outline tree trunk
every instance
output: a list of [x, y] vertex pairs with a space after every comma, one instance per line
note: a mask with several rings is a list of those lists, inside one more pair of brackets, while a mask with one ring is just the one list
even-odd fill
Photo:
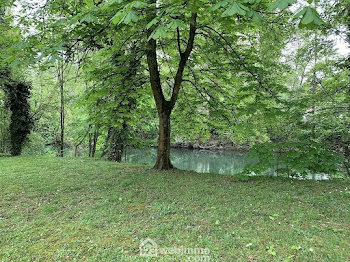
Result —
[[158, 143], [157, 160], [154, 169], [164, 170], [168, 170], [174, 167], [171, 163], [170, 158], [170, 145], [171, 129], [170, 120], [171, 116], [171, 112], [169, 109], [169, 111], [159, 113], [159, 132]]
[[63, 61], [61, 65], [61, 63], [59, 64], [58, 73], [58, 78], [60, 90], [60, 130], [61, 128], [60, 137], [60, 149], [59, 156], [62, 157], [64, 156], [64, 144], [65, 120], [64, 95], [64, 75]]
[[63, 157], [64, 155], [64, 95], [63, 86], [61, 86], [61, 104], [60, 121], [61, 128], [60, 141], [60, 157]]
[[91, 157], [92, 155], [92, 141], [93, 143], [92, 138], [92, 134], [91, 132], [92, 126], [90, 123], [89, 128], [89, 152], [88, 156]]
[[89, 132], [89, 128], [88, 130], [80, 141], [81, 142], [78, 142], [75, 146], [75, 157], [79, 156], [78, 155], [78, 147], [82, 144]]
[[125, 123], [124, 121], [122, 129], [115, 128], [117, 127], [110, 128], [107, 140], [106, 141], [106, 151], [108, 151], [108, 155], [107, 160], [112, 161], [121, 162], [124, 149], [126, 141], [127, 141], [127, 131], [128, 133], [126, 121]]
[[107, 159], [110, 161], [112, 161], [121, 162], [122, 158], [122, 156], [124, 148], [124, 144], [121, 142], [120, 143], [113, 145], [112, 149], [111, 147], [111, 152], [109, 154]]
[[97, 144], [98, 139], [99, 135], [98, 131], [96, 130], [94, 133], [92, 148], [91, 153], [91, 157], [94, 158], [95, 156]]

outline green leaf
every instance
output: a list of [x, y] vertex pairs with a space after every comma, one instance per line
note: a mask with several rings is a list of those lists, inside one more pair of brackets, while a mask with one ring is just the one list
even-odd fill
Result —
[[306, 11], [302, 18], [300, 22], [303, 24], [305, 24], [305, 25], [313, 22], [314, 18], [314, 15], [311, 9], [312, 8], [307, 7], [306, 10]]
[[159, 22], [158, 18], [156, 18], [152, 19], [146, 26], [146, 29], [150, 29], [153, 25], [155, 25]]
[[93, 14], [89, 13], [83, 17], [80, 21], [82, 22], [86, 21], [85, 22], [91, 23], [97, 21], [97, 17], [92, 15]]
[[148, 39], [148, 40], [153, 39], [158, 39], [162, 37], [166, 37], [167, 35], [167, 28], [165, 26], [161, 25], [157, 27], [156, 30], [154, 30]]
[[235, 2], [236, 3], [231, 4], [229, 8], [225, 10], [221, 16], [224, 17], [232, 16], [236, 14], [243, 16], [245, 16], [250, 9], [243, 5]]
[[101, 9], [104, 10], [106, 10], [112, 6], [116, 4], [118, 4], [122, 3], [122, 0], [113, 0], [111, 1], [106, 2], [102, 5]]
[[132, 3], [132, 7], [137, 8], [143, 8], [149, 6], [147, 4], [141, 1], [136, 1]]
[[252, 18], [252, 21], [256, 24], [261, 25], [264, 20], [264, 18], [258, 13], [254, 11], [250, 11], [248, 16]]
[[92, 0], [84, 0], [84, 2], [88, 8], [93, 8], [94, 6], [94, 1]]
[[297, 0], [278, 0], [270, 6], [269, 9], [270, 10], [272, 11], [278, 9], [282, 10], [288, 7], [288, 6], [293, 4], [297, 2]]
[[294, 16], [295, 19], [301, 17], [302, 15], [303, 17], [305, 13], [307, 8], [306, 7], [304, 8], [300, 11]]
[[221, 7], [225, 7], [228, 3], [228, 1], [226, 0], [225, 1], [221, 1], [216, 4], [212, 7], [209, 9], [212, 11], [214, 11], [220, 8]]
[[299, 25], [300, 28], [307, 28], [311, 29], [318, 25], [322, 25], [324, 23], [315, 9], [310, 7], [306, 7]]
[[170, 29], [175, 30], [173, 29], [180, 28], [185, 28], [185, 25], [181, 22], [183, 21], [178, 20], [174, 20], [170, 22], [167, 27]]
[[113, 24], [117, 24], [122, 21], [122, 19], [124, 15], [124, 13], [120, 11], [116, 13], [111, 19], [113, 23]]
[[136, 12], [132, 11], [128, 12], [124, 19], [123, 18], [123, 22], [126, 24], [129, 24], [133, 22], [137, 22], [139, 19], [137, 15], [136, 16]]

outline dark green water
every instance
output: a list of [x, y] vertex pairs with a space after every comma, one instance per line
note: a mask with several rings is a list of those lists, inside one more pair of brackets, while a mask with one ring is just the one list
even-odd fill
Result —
[[[176, 168], [184, 170], [190, 170], [202, 173], [210, 173], [234, 175], [241, 172], [245, 166], [247, 164], [251, 162], [248, 158], [246, 153], [231, 151], [216, 151], [200, 150], [178, 149], [171, 149], [171, 161]], [[156, 158], [156, 149], [138, 149], [128, 148], [126, 151], [126, 162], [150, 165], [154, 165]], [[125, 162], [125, 155], [123, 159]]]

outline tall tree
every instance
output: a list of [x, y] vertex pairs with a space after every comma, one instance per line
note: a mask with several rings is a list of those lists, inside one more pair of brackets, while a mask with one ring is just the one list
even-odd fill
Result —
[[[173, 167], [170, 160], [171, 116], [177, 102], [183, 83], [184, 75], [188, 69], [187, 65], [191, 59], [191, 54], [196, 49], [200, 50], [201, 46], [196, 46], [199, 38], [205, 39], [207, 35], [198, 33], [199, 29], [207, 28], [221, 36], [230, 35], [236, 35], [238, 41], [246, 41], [238, 35], [242, 33], [242, 28], [254, 28], [253, 23], [262, 24], [262, 13], [268, 14], [277, 9], [281, 10], [298, 1], [294, 0], [263, 1], [257, 0], [231, 2], [226, 0], [220, 0], [209, 3], [205, 1], [178, 0], [172, 1], [165, 0], [161, 1], [150, 0], [146, 1], [102, 1], [96, 2], [89, 0], [82, 2], [56, 0], [48, 2], [46, 7], [50, 16], [60, 18], [51, 24], [53, 31], [64, 31], [62, 42], [68, 42], [74, 46], [82, 45], [99, 49], [112, 47], [122, 49], [126, 48], [131, 41], [140, 40], [144, 45], [143, 51], [145, 54], [149, 77], [149, 84], [151, 88], [158, 113], [159, 121], [158, 154], [155, 169], [169, 169]], [[300, 20], [300, 27], [312, 27], [322, 24], [322, 21], [312, 6], [306, 6], [296, 15]], [[166, 59], [173, 67], [174, 76], [168, 82], [164, 82], [163, 72]], [[268, 91], [264, 83], [264, 79], [251, 70], [247, 70], [256, 81], [256, 85]], [[162, 59], [159, 54], [160, 49], [170, 50]], [[36, 22], [39, 29], [47, 28], [47, 23]], [[231, 26], [236, 24], [237, 32], [232, 32]], [[278, 19], [282, 13], [270, 14]], [[206, 64], [197, 64], [193, 67], [200, 67]], [[215, 50], [219, 46], [213, 46]]]
[[57, 68], [57, 80], [59, 88], [60, 98], [60, 143], [59, 156], [62, 157], [64, 156], [64, 144], [65, 124], [65, 102], [64, 83], [64, 65], [63, 61], [58, 61]]

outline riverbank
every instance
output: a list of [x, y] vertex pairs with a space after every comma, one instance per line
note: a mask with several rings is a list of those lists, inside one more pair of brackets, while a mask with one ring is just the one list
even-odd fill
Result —
[[[146, 166], [112, 163], [99, 160], [72, 158], [28, 157], [0, 158], [0, 228], [2, 237], [0, 241], [0, 261], [144, 261], [148, 259], [139, 256], [139, 247], [141, 239], [152, 238], [160, 248], [182, 247], [187, 248], [205, 248], [209, 250], [210, 261], [349, 261], [350, 230], [350, 182], [338, 180], [330, 181], [303, 181], [266, 177], [242, 177], [202, 174], [177, 170], [162, 172], [155, 171]], [[179, 254], [161, 254], [153, 261], [185, 261], [186, 256]]]
[[224, 151], [248, 152], [251, 148], [250, 146], [246, 145], [242, 145], [238, 146], [231, 142], [218, 139], [210, 139], [204, 143], [199, 140], [195, 142], [180, 142], [174, 143], [170, 146], [173, 148], [191, 149], [202, 150]]

